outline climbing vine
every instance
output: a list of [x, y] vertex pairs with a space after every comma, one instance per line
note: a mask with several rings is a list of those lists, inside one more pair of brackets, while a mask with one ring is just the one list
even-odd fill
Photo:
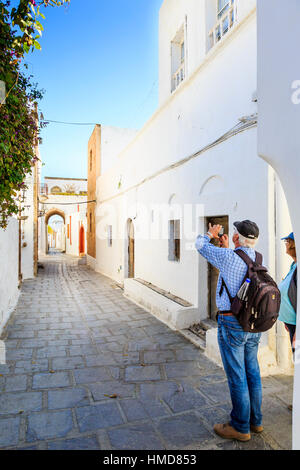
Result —
[[46, 18], [40, 11], [40, 6], [60, 6], [65, 3], [69, 3], [69, 0], [60, 1], [52, 0], [19, 0], [18, 8], [11, 8], [10, 2], [0, 0], [0, 83], [1, 87], [0, 100], [0, 228], [6, 228], [10, 217], [19, 211], [17, 196], [19, 191], [24, 188], [26, 175], [30, 173], [37, 160], [36, 147], [39, 141], [39, 133], [40, 129], [34, 104], [42, 98], [43, 92], [38, 89], [31, 75], [27, 76], [24, 58], [30, 51], [41, 48], [38, 40], [42, 33], [43, 27], [39, 20]]

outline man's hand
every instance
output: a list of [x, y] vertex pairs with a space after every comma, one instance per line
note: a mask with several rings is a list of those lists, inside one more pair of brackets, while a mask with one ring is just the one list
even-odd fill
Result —
[[225, 248], [229, 248], [229, 238], [227, 234], [225, 234], [220, 237], [220, 247]]
[[208, 235], [211, 239], [214, 238], [219, 239], [219, 237], [218, 235], [222, 228], [222, 225], [214, 225], [212, 226], [209, 222], [209, 228]]

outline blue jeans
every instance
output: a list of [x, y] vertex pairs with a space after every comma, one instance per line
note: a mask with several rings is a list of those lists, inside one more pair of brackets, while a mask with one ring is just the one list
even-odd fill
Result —
[[245, 433], [250, 433], [250, 424], [257, 426], [262, 425], [262, 415], [261, 411], [262, 395], [262, 388], [259, 365], [257, 358], [258, 349], [261, 333], [252, 333], [244, 332], [237, 319], [233, 316], [225, 316], [219, 315], [218, 320], [218, 339], [220, 351], [229, 386], [233, 408], [231, 414], [231, 420], [230, 425], [235, 428], [238, 432]]

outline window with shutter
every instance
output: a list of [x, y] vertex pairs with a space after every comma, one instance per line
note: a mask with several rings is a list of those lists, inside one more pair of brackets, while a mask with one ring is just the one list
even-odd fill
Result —
[[171, 261], [180, 261], [180, 220], [170, 220], [169, 223], [169, 250], [168, 259]]

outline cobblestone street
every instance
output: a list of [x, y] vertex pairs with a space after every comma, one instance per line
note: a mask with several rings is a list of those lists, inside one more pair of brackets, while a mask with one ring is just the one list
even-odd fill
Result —
[[125, 298], [122, 290], [107, 278], [78, 263], [78, 258], [55, 254], [41, 260], [42, 265], [37, 279], [24, 282], [17, 307], [4, 335], [8, 363], [0, 366], [0, 449], [140, 449], [153, 450], [192, 449], [291, 449], [292, 414], [287, 407], [292, 401], [292, 378], [283, 376], [264, 378], [264, 402], [263, 407], [265, 432], [261, 435], [252, 435], [251, 441], [244, 443], [222, 440], [213, 433], [212, 424], [229, 420], [230, 400], [227, 384], [223, 371], [207, 359], [202, 352], [179, 333], [171, 330], [151, 315]]

